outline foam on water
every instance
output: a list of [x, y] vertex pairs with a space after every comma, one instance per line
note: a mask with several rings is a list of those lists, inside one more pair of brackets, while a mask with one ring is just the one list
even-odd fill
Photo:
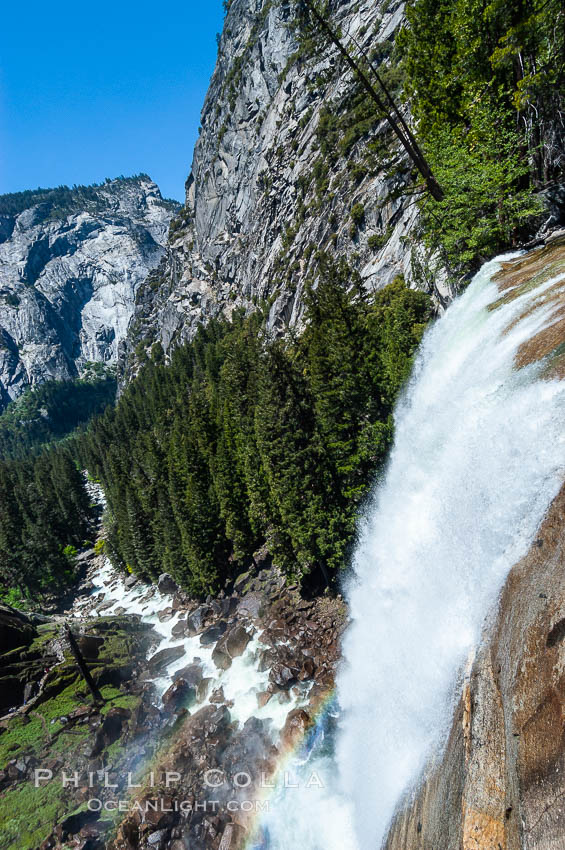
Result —
[[[230, 712], [232, 720], [242, 725], [252, 716], [267, 721], [274, 740], [284, 725], [288, 712], [294, 708], [307, 703], [309, 686], [304, 685], [300, 694], [291, 696], [290, 702], [285, 702], [275, 695], [264, 707], [258, 708], [257, 695], [267, 690], [269, 683], [269, 669], [260, 672], [260, 652], [268, 647], [261, 642], [261, 632], [256, 632], [242, 656], [234, 659], [231, 666], [225, 671], [220, 671], [212, 661], [213, 646], [201, 646], [200, 635], [186, 638], [173, 637], [172, 631], [179, 618], [185, 616], [183, 611], [162, 622], [158, 614], [170, 606], [172, 600], [157, 589], [136, 583], [130, 590], [126, 589], [123, 577], [115, 571], [107, 558], [103, 567], [92, 579], [94, 587], [92, 595], [102, 596], [105, 603], [112, 603], [101, 611], [101, 615], [110, 615], [124, 609], [127, 614], [139, 615], [145, 623], [150, 624], [161, 639], [155, 651], [171, 647], [183, 646], [184, 652], [179, 659], [170, 663], [153, 681], [158, 700], [170, 686], [176, 672], [196, 660], [202, 665], [203, 675], [212, 679], [207, 698], [202, 705], [207, 704], [215, 688], [223, 687], [225, 700], [231, 703]], [[87, 601], [75, 605], [75, 616], [81, 617]]]
[[[397, 803], [420, 776], [429, 756], [439, 750], [447, 732], [466, 659], [480, 639], [481, 628], [512, 565], [527, 552], [547, 508], [559, 490], [565, 470], [565, 389], [560, 382], [540, 380], [541, 363], [515, 370], [514, 359], [519, 346], [552, 320], [554, 307], [542, 305], [528, 315], [528, 309], [556, 279], [493, 310], [488, 309], [500, 296], [491, 276], [500, 266], [495, 260], [484, 266], [464, 293], [426, 335], [408, 389], [397, 407], [395, 441], [387, 470], [368, 510], [347, 591], [353, 621], [344, 640], [342, 667], [337, 681], [340, 716], [335, 752], [313, 757], [325, 786], [298, 793], [277, 788], [270, 814], [264, 817], [260, 846], [281, 850], [359, 850], [381, 847]], [[304, 767], [295, 763], [297, 774], [304, 776]]]

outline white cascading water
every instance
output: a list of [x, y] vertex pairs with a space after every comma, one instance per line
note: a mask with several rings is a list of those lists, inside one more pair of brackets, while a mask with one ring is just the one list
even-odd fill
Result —
[[310, 753], [307, 767], [295, 759], [291, 771], [299, 781], [316, 768], [326, 787], [276, 790], [257, 846], [283, 850], [375, 850], [381, 846], [400, 798], [417, 782], [429, 756], [439, 751], [449, 726], [465, 663], [480, 638], [481, 628], [512, 565], [528, 551], [547, 508], [559, 490], [565, 471], [565, 388], [560, 381], [539, 380], [542, 363], [515, 370], [513, 361], [520, 344], [552, 321], [552, 306], [542, 306], [523, 316], [555, 279], [491, 311], [486, 308], [501, 296], [491, 278], [500, 265], [494, 261], [484, 266], [464, 293], [426, 335], [408, 389], [397, 407], [395, 443], [387, 470], [369, 508], [354, 561], [354, 576], [347, 587], [352, 620], [344, 641], [344, 661], [338, 679], [339, 721], [334, 753]]
[[[108, 558], [105, 565], [93, 578], [94, 596], [99, 596], [108, 604], [101, 612], [105, 615], [124, 613], [140, 616], [143, 622], [151, 626], [161, 640], [150, 652], [183, 646], [184, 655], [170, 663], [152, 680], [158, 701], [170, 686], [176, 672], [194, 661], [201, 663], [204, 675], [213, 682], [208, 693], [206, 704], [214, 689], [222, 687], [226, 700], [233, 702], [230, 711], [232, 720], [242, 725], [249, 717], [254, 716], [266, 721], [273, 734], [280, 732], [285, 722], [289, 709], [307, 704], [308, 690], [294, 696], [290, 703], [275, 699], [270, 700], [268, 705], [258, 708], [257, 694], [265, 691], [269, 683], [269, 669], [259, 669], [260, 652], [266, 648], [256, 633], [241, 656], [235, 659], [226, 671], [219, 671], [212, 659], [214, 645], [202, 646], [200, 642], [200, 633], [193, 637], [174, 637], [173, 629], [180, 619], [184, 619], [184, 612], [180, 611], [161, 622], [159, 613], [168, 608], [172, 600], [154, 587], [149, 590], [149, 599], [147, 585], [138, 583], [128, 590], [124, 584], [124, 576], [116, 572]], [[75, 617], [84, 617], [84, 608], [91, 600], [87, 599], [74, 604]]]

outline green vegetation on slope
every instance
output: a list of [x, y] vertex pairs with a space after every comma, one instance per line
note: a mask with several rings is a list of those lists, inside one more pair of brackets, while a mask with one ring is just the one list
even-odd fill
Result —
[[[60, 218], [77, 210], [87, 210], [96, 211], [107, 208], [107, 202], [99, 191], [101, 187], [114, 183], [137, 183], [142, 179], [151, 180], [145, 172], [129, 177], [121, 176], [113, 180], [108, 177], [104, 183], [86, 186], [82, 185], [75, 185], [71, 187], [64, 185], [53, 188], [40, 188], [19, 192], [0, 195], [0, 216], [16, 216], [25, 210], [39, 204], [45, 204], [47, 216], [53, 219]], [[177, 202], [163, 199], [162, 204], [174, 207], [179, 207]]]
[[38, 600], [47, 592], [58, 591], [72, 584], [75, 578], [74, 564], [76, 551], [87, 537], [94, 512], [85, 488], [85, 483], [67, 444], [56, 445], [74, 430], [105, 410], [115, 400], [116, 378], [100, 364], [90, 364], [81, 379], [67, 382], [50, 382], [30, 389], [8, 407], [0, 416], [0, 597], [12, 604], [23, 606], [30, 600]]
[[[43, 702], [27, 716], [13, 716], [0, 742], [0, 763], [5, 764], [11, 759], [30, 757], [40, 766], [57, 759], [64, 764], [64, 768], [55, 771], [54, 780], [35, 786], [33, 771], [23, 780], [4, 789], [0, 797], [0, 850], [27, 850], [38, 847], [51, 833], [55, 825], [71, 815], [84, 811], [85, 805], [80, 802], [73, 786], [64, 786], [62, 770], [69, 775], [85, 764], [85, 753], [92, 749], [92, 730], [88, 722], [77, 724], [73, 721], [67, 722], [72, 712], [85, 707], [86, 696], [83, 681], [64, 666], [65, 673], [53, 674], [53, 696]], [[100, 690], [105, 701], [101, 716], [116, 708], [124, 708], [133, 712], [140, 703], [140, 698], [123, 692], [113, 685], [103, 685]], [[113, 767], [127, 756], [126, 733], [105, 750], [104, 754]], [[123, 727], [129, 726], [129, 719]]]
[[74, 576], [73, 567], [73, 551], [81, 546], [88, 533], [92, 512], [83, 479], [67, 447], [55, 446], [28, 460], [0, 461], [0, 595], [14, 605], [27, 598], [37, 599], [46, 591], [51, 591], [71, 584]]
[[[352, 38], [339, 28], [340, 12], [330, 4], [295, 2], [294, 21], [300, 47], [290, 62], [326, 53], [330, 43], [326, 32], [308, 11], [313, 5], [335, 30], [354, 61], [386, 101], [377, 73], [397, 102], [408, 102], [415, 121], [416, 136], [427, 160], [446, 197], [439, 203], [429, 196], [411, 163], [412, 175], [400, 192], [421, 192], [421, 236], [437, 266], [447, 270], [454, 279], [476, 268], [492, 255], [529, 238], [541, 223], [543, 208], [539, 192], [561, 181], [565, 159], [565, 10], [560, 0], [520, 0], [512, 3], [496, 0], [408, 0], [405, 23], [394, 43], [379, 44], [374, 37], [365, 52], [360, 47], [362, 37]], [[329, 167], [359, 142], [367, 142], [364, 160], [351, 167], [352, 178], [360, 179], [368, 172], [391, 167], [398, 173], [398, 163], [387, 162], [396, 148], [390, 131], [369, 142], [377, 123], [386, 117], [352, 75], [354, 99], [322, 112], [318, 129], [320, 148], [315, 177], [322, 198], [330, 186]], [[353, 221], [350, 233], [355, 238], [358, 225]]]
[[[151, 580], [167, 570], [192, 594], [205, 594], [239, 573], [263, 544], [289, 577], [300, 580], [310, 573], [315, 585], [328, 581], [346, 563], [353, 540], [359, 507], [391, 443], [393, 402], [408, 375], [414, 352], [431, 311], [427, 295], [407, 289], [401, 279], [371, 297], [364, 291], [359, 277], [343, 262], [336, 264], [318, 255], [318, 286], [310, 285], [306, 296], [307, 325], [300, 338], [268, 340], [263, 311], [247, 317], [240, 313], [200, 328], [194, 341], [175, 350], [168, 365], [158, 344], [138, 377], [127, 387], [116, 408], [110, 407], [86, 430], [31, 457], [0, 461], [0, 592], [13, 604], [72, 584], [74, 552], [88, 534], [92, 511], [77, 462], [102, 481], [108, 501], [108, 552], [118, 565]], [[26, 445], [20, 432], [24, 412], [34, 422], [43, 405], [72, 399], [77, 386], [48, 385], [32, 392], [4, 416], [4, 443], [14, 454]], [[37, 441], [57, 436], [58, 413], [50, 406], [51, 432], [32, 431]]]
[[115, 409], [109, 409], [75, 445], [83, 465], [102, 481], [109, 505], [108, 549], [115, 562], [149, 579], [169, 571], [184, 588], [200, 595], [213, 590], [247, 564], [253, 552], [265, 543], [276, 561], [290, 577], [300, 579], [310, 573], [316, 581], [344, 566], [352, 543], [359, 506], [391, 442], [393, 403], [409, 372], [413, 354], [429, 316], [429, 299], [424, 294], [408, 290], [400, 280], [369, 298], [357, 277], [344, 262], [335, 265], [320, 255], [318, 286], [307, 294], [307, 327], [299, 339], [269, 341], [264, 335], [264, 316], [260, 311], [247, 318], [237, 312], [231, 321], [214, 321], [200, 328], [193, 342], [173, 351], [170, 365], [165, 365], [159, 344], [139, 376], [128, 386]]
[[539, 220], [540, 204], [534, 193], [558, 178], [565, 162], [565, 10], [560, 0], [522, 0], [510, 3], [498, 0], [412, 0], [406, 7], [407, 25], [396, 40], [403, 54], [402, 67], [405, 78], [405, 92], [410, 102], [419, 135], [437, 177], [445, 192], [445, 200], [439, 204], [426, 197], [423, 202], [423, 235], [430, 248], [439, 252], [441, 262], [455, 271], [471, 269], [496, 252], [529, 234]]
[[63, 438], [78, 426], [85, 423], [93, 417], [103, 412], [106, 407], [114, 402], [117, 384], [113, 372], [107, 371], [103, 365], [93, 363], [88, 366], [81, 378], [73, 381], [52, 381], [31, 388], [8, 406], [0, 416], [0, 458], [25, 458], [47, 443]]

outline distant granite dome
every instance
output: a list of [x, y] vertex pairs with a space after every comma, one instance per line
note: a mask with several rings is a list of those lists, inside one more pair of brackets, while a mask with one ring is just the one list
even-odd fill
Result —
[[0, 410], [30, 385], [53, 379], [72, 379], [87, 362], [115, 363], [131, 317], [138, 287], [162, 257], [171, 219], [180, 206], [175, 202], [163, 199], [157, 186], [146, 174], [130, 178], [119, 178], [97, 186], [35, 190], [0, 196]]

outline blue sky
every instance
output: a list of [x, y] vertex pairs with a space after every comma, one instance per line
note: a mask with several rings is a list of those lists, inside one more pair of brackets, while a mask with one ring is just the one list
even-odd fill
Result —
[[31, 1], [4, 4], [0, 40], [0, 193], [65, 184], [101, 182], [105, 178], [145, 171], [155, 179], [164, 196], [184, 199], [184, 182], [189, 172], [203, 101], [216, 58], [216, 33], [222, 29], [223, 15], [222, 0], [168, 0], [151, 4], [129, 0], [98, 0], [94, 4], [58, 0], [54, 3]]

